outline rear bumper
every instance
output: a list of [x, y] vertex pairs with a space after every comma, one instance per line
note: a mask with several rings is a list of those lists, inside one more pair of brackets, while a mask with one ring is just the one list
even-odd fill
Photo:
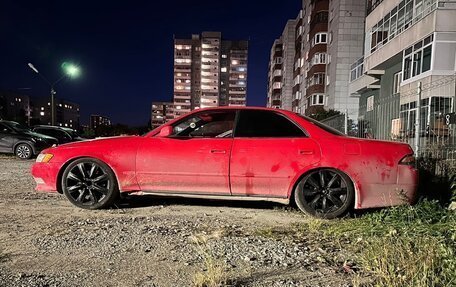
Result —
[[62, 165], [58, 163], [36, 163], [32, 165], [31, 170], [32, 175], [37, 185], [36, 186], [35, 191], [53, 192], [57, 192], [57, 181], [58, 173]]
[[418, 184], [418, 172], [414, 167], [403, 165], [399, 165], [397, 179], [396, 183], [367, 183], [362, 186], [360, 197], [355, 207], [356, 209], [373, 208], [415, 203], [417, 194]]

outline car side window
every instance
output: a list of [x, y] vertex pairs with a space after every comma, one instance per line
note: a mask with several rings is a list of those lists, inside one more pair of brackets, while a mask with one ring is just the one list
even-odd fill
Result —
[[46, 130], [44, 129], [36, 128], [32, 130], [34, 131], [34, 132], [42, 134], [46, 134]]
[[235, 137], [306, 137], [305, 133], [299, 127], [284, 116], [272, 111], [260, 110], [241, 110], [235, 132]]
[[204, 112], [193, 115], [176, 124], [173, 128], [173, 134], [170, 136], [179, 137], [193, 137], [216, 138], [221, 138], [232, 137], [236, 111], [218, 111], [216, 112]]

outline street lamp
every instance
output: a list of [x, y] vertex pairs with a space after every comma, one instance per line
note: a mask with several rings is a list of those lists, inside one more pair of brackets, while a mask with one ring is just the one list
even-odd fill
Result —
[[41, 73], [38, 70], [32, 63], [28, 63], [29, 68], [33, 70], [36, 73], [41, 76], [42, 79], [50, 86], [51, 100], [51, 125], [55, 126], [55, 96], [56, 92], [55, 92], [54, 88], [56, 85], [58, 83], [67, 76], [70, 78], [74, 78], [80, 75], [80, 71], [79, 67], [70, 63], [64, 62], [61, 66], [64, 71], [64, 74], [58, 79], [54, 82], [52, 83]]

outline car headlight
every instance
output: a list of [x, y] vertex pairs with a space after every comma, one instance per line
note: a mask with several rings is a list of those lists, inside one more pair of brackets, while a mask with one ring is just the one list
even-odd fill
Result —
[[51, 154], [45, 153], [47, 154], [41, 154], [41, 153], [37, 156], [36, 161], [37, 162], [47, 163], [48, 162], [52, 159], [53, 155]]

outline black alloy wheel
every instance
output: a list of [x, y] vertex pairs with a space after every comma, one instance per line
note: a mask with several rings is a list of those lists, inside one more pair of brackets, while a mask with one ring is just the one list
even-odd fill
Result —
[[320, 169], [311, 172], [302, 178], [296, 187], [295, 192], [295, 201], [298, 207], [303, 211], [315, 217], [330, 219], [342, 216], [353, 206], [354, 198], [354, 190], [353, 185], [349, 177], [340, 171], [332, 169]]
[[22, 143], [18, 145], [15, 150], [15, 154], [18, 158], [23, 159], [29, 159], [33, 156], [33, 152], [31, 146], [27, 144], [23, 143]]
[[61, 183], [63, 192], [71, 203], [81, 208], [88, 209], [96, 209], [105, 208], [111, 206], [119, 196], [119, 192], [115, 175], [111, 169], [103, 162], [99, 160], [91, 158], [81, 158], [70, 163], [66, 168], [63, 174]]

